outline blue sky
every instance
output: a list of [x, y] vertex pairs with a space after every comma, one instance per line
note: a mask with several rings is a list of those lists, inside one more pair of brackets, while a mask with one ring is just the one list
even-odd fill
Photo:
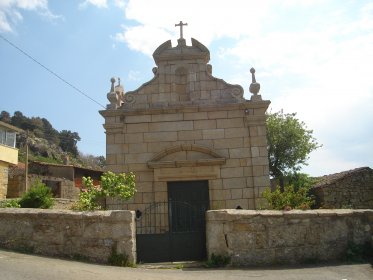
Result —
[[[244, 86], [246, 98], [249, 98], [250, 68], [255, 67], [263, 99], [272, 101], [270, 110], [275, 111], [282, 109], [287, 113], [297, 112], [298, 118], [306, 123], [323, 147], [311, 154], [309, 164], [303, 171], [315, 176], [337, 172], [362, 166], [373, 166], [373, 1], [323, 0], [273, 0], [261, 1], [233, 0], [229, 1], [121, 0], [60, 1], [56, 0], [0, 0], [0, 34], [54, 72], [104, 106], [108, 103], [106, 95], [110, 88], [110, 77], [120, 77], [126, 91], [133, 90], [152, 78], [153, 52], [160, 44], [170, 38], [175, 45], [179, 30], [173, 26], [181, 20], [188, 23], [183, 32], [189, 46], [191, 36], [210, 48], [213, 76]], [[47, 118], [57, 130], [67, 129], [78, 132], [82, 139], [77, 146], [84, 154], [105, 155], [105, 135], [102, 125], [104, 120], [98, 112], [102, 108], [55, 77], [0, 38], [0, 109], [13, 113], [18, 110], [29, 117], [38, 116]]]

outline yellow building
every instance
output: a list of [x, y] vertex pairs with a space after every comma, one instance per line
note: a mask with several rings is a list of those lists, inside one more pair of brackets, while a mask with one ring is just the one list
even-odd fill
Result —
[[8, 181], [8, 173], [9, 165], [14, 165], [18, 164], [18, 150], [16, 147], [16, 134], [22, 131], [22, 130], [9, 124], [0, 121], [0, 199], [6, 198], [7, 193]]

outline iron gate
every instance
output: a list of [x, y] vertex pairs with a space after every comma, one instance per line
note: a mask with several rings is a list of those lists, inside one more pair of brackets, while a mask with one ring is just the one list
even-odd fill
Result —
[[137, 234], [136, 238], [137, 252], [137, 262], [159, 262], [174, 261], [201, 260], [206, 257], [205, 240], [205, 213], [207, 209], [204, 203], [194, 202], [193, 204], [182, 201], [171, 201], [165, 202], [153, 203], [142, 213], [137, 222]]

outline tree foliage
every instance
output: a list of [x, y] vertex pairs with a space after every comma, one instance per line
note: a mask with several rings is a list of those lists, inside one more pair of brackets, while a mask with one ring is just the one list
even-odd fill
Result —
[[303, 173], [299, 173], [297, 172], [286, 176], [285, 180], [285, 184], [288, 185], [290, 185], [294, 187], [294, 191], [298, 191], [301, 188], [305, 188], [308, 190], [314, 185], [316, 184], [318, 180], [315, 178], [311, 177], [307, 174]]
[[51, 189], [49, 188], [44, 184], [40, 181], [36, 181], [31, 187], [21, 198], [18, 202], [21, 208], [40, 208], [47, 209], [52, 207], [54, 203], [53, 199], [53, 195]]
[[268, 151], [270, 175], [280, 180], [280, 184], [283, 188], [283, 180], [284, 176], [295, 173], [301, 169], [302, 165], [307, 165], [307, 161], [309, 158], [309, 154], [320, 146], [312, 134], [312, 130], [307, 129], [305, 123], [297, 119], [295, 113], [285, 114], [281, 111], [280, 112], [269, 114], [267, 117], [267, 129]]
[[77, 142], [81, 140], [77, 132], [72, 132], [69, 130], [62, 130], [59, 135], [60, 141], [60, 146], [64, 152], [70, 153], [76, 157], [78, 154]]
[[1, 111], [0, 116], [0, 120], [6, 123], [10, 123], [9, 124], [11, 123], [11, 118], [10, 114], [6, 111]]
[[96, 210], [105, 209], [107, 205], [100, 203], [107, 197], [114, 197], [119, 198], [123, 200], [127, 200], [133, 197], [136, 191], [135, 186], [135, 175], [132, 173], [124, 173], [116, 174], [112, 172], [108, 171], [101, 176], [101, 186], [94, 186], [93, 181], [90, 177], [83, 177], [83, 183], [86, 189], [80, 193], [79, 200], [73, 207], [74, 210]]
[[263, 192], [263, 196], [267, 201], [270, 208], [276, 210], [282, 210], [301, 209], [303, 210], [310, 209], [314, 203], [314, 199], [308, 194], [309, 190], [307, 187], [301, 187], [295, 190], [293, 185], [286, 185], [283, 192], [278, 186], [273, 192], [268, 188]]

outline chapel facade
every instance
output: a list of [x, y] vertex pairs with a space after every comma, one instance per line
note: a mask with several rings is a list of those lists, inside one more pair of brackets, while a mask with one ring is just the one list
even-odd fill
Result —
[[190, 47], [181, 35], [176, 46], [172, 46], [171, 40], [165, 42], [156, 49], [153, 55], [156, 65], [153, 69], [154, 77], [134, 91], [126, 92], [120, 82], [115, 86], [116, 80], [111, 78], [111, 88], [108, 94], [109, 105], [99, 113], [105, 118], [106, 142], [106, 156], [108, 170], [115, 172], [133, 172], [136, 177], [137, 192], [134, 198], [126, 203], [126, 209], [143, 211], [150, 203], [163, 202], [171, 199], [170, 194], [173, 187], [180, 183], [189, 194], [202, 186], [207, 190], [206, 195], [210, 209], [238, 208], [247, 209], [256, 209], [261, 206], [263, 189], [270, 185], [266, 133], [265, 114], [270, 102], [263, 100], [258, 93], [260, 85], [255, 81], [255, 70], [251, 68], [252, 78], [250, 89], [252, 94], [250, 100], [244, 99], [244, 89], [239, 85], [232, 85], [212, 75], [212, 66], [208, 63], [210, 59], [210, 52], [204, 45], [192, 38]]

